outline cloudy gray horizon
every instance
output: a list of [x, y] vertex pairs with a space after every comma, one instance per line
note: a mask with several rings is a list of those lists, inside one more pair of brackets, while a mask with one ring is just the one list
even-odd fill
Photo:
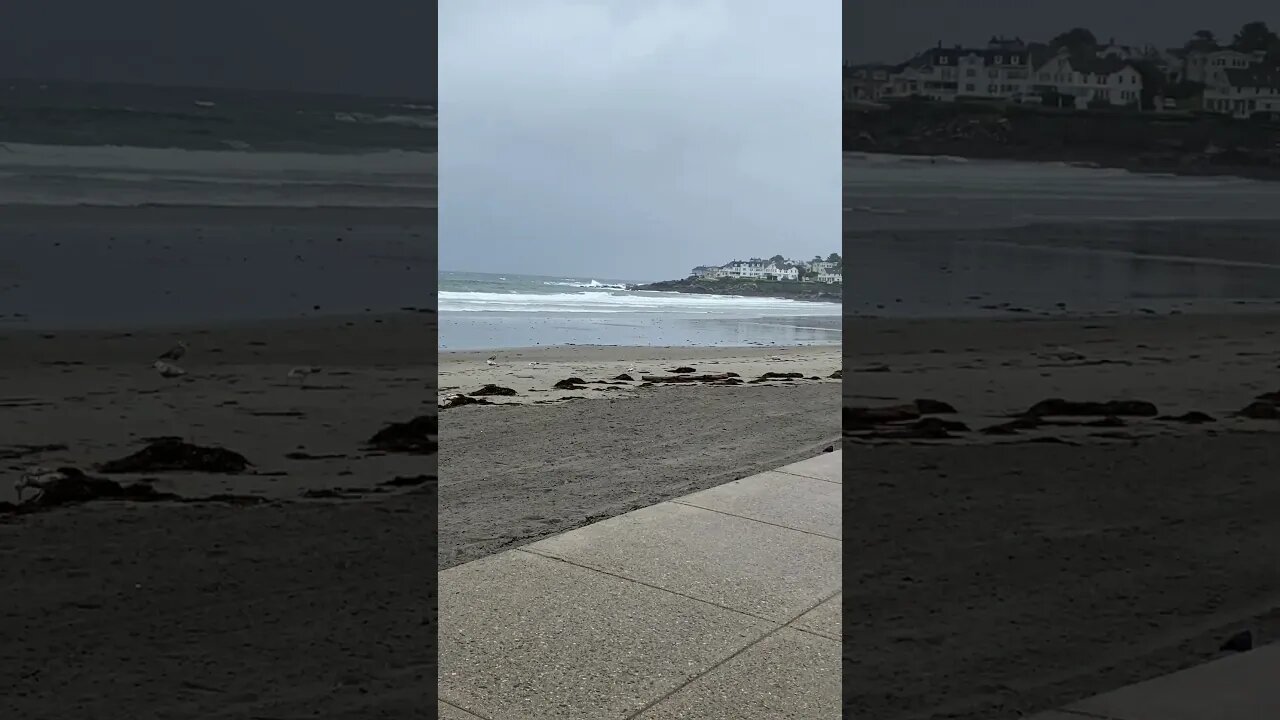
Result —
[[1104, 42], [1114, 38], [1118, 43], [1137, 46], [1150, 44], [1162, 48], [1182, 46], [1197, 30], [1208, 29], [1226, 41], [1247, 22], [1261, 20], [1280, 31], [1280, 6], [1272, 0], [1221, 0], [1211, 5], [1187, 0], [1169, 0], [1155, 4], [1142, 0], [1077, 0], [1068, 4], [1050, 0], [909, 0], [857, 0], [846, 4], [844, 19], [844, 59], [852, 63], [900, 62], [939, 43], [983, 46], [992, 35], [1019, 36], [1028, 41], [1045, 41], [1074, 27], [1086, 27]]
[[170, 85], [429, 98], [435, 98], [436, 0], [364, 0], [356, 4], [325, 0], [222, 0], [218, 2], [176, 2], [172, 0], [12, 0], [0, 4], [0, 78]]
[[569, 0], [478, 0], [444, 4], [440, 9], [439, 256], [442, 270], [518, 273], [617, 280], [651, 280], [683, 277], [692, 266], [780, 254], [800, 259], [840, 251], [840, 5], [829, 1], [825, 16], [811, 3], [778, 3], [774, 0], [622, 0], [606, 5]]

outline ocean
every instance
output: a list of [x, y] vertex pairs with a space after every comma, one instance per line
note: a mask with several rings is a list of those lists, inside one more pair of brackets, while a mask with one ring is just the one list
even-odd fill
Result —
[[845, 153], [844, 166], [844, 254], [847, 260], [844, 310], [851, 315], [897, 317], [957, 317], [1010, 314], [1228, 312], [1275, 309], [1280, 294], [1280, 184], [1229, 177], [1179, 177], [1046, 163], [1005, 162]]
[[840, 344], [840, 305], [833, 303], [807, 302], [776, 298], [700, 295], [666, 292], [639, 292], [626, 290], [627, 283], [616, 279], [564, 277], [441, 271], [438, 276], [439, 342], [440, 350], [471, 350], [572, 345], [657, 346], [744, 346]]
[[408, 98], [379, 98], [103, 84], [0, 81], [0, 324], [13, 327], [93, 327], [241, 321], [305, 315], [396, 311], [400, 306], [431, 306], [430, 285], [435, 273], [436, 118], [434, 101]]

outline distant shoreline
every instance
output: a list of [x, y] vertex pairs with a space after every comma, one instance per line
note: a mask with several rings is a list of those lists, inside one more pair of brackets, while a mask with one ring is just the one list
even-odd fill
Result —
[[644, 284], [628, 285], [628, 290], [672, 292], [695, 294], [765, 297], [840, 304], [843, 298], [842, 286], [836, 284], [790, 281], [767, 281], [732, 278], [687, 278], [682, 280], [670, 280]]

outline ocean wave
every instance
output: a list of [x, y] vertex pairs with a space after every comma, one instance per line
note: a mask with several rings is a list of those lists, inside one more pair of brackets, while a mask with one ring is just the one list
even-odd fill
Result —
[[346, 123], [386, 124], [423, 129], [437, 129], [437, 120], [435, 116], [393, 114], [389, 115], [375, 115], [366, 113], [350, 112], [338, 112], [333, 116], [336, 121]]
[[464, 291], [441, 291], [437, 294], [440, 312], [586, 313], [680, 313], [696, 315], [793, 316], [822, 315], [839, 315], [840, 305], [777, 298], [687, 294], [658, 292], [637, 292], [519, 293], [470, 292]]
[[626, 284], [619, 284], [601, 283], [593, 279], [586, 283], [576, 280], [568, 280], [561, 282], [549, 281], [545, 281], [543, 285], [570, 287], [613, 290], [627, 290]]

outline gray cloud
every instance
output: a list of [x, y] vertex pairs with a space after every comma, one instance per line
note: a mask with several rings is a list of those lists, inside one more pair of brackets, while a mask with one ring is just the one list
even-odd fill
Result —
[[1161, 47], [1182, 45], [1197, 29], [1209, 29], [1228, 40], [1246, 21], [1263, 20], [1280, 29], [1280, 7], [1272, 0], [1219, 0], [1211, 4], [1186, 0], [1077, 0], [1065, 3], [1054, 0], [897, 0], [858, 0], [847, 3], [844, 19], [845, 58], [853, 62], [898, 62], [941, 41], [950, 44], [983, 45], [994, 33], [1046, 41], [1054, 35], [1079, 25], [1090, 29], [1098, 38], [1134, 45], [1154, 44]]
[[805, 257], [839, 250], [840, 194], [839, 6], [835, 3], [780, 3], [775, 0], [626, 0], [607, 4], [556, 0], [479, 0], [443, 4], [440, 15], [440, 256], [441, 268], [640, 279], [676, 277], [693, 265], [775, 253]]
[[436, 0], [363, 0], [354, 3], [335, 0], [220, 0], [214, 3], [165, 0], [7, 0], [0, 3], [0, 77], [295, 90], [376, 95], [435, 97]]

